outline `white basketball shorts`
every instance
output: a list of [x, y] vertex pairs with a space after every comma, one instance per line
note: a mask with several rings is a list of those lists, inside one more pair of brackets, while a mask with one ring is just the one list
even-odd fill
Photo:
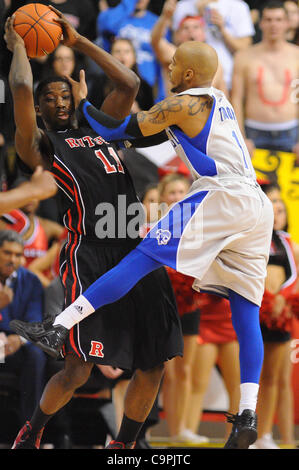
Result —
[[197, 290], [218, 294], [228, 298], [229, 290], [233, 290], [255, 304], [260, 305], [262, 300], [273, 227], [273, 210], [271, 202], [258, 185], [239, 183], [235, 181], [229, 181], [222, 183], [209, 184], [207, 189], [203, 189], [199, 184], [195, 190], [191, 190], [185, 198], [174, 205], [164, 217], [160, 219], [138, 246], [137, 248], [154, 259], [182, 273], [195, 278], [193, 287]]

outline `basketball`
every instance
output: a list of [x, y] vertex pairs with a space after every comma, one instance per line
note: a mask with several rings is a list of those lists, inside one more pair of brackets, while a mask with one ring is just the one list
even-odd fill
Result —
[[37, 3], [31, 3], [20, 8], [15, 12], [14, 29], [20, 35], [24, 41], [28, 57], [32, 58], [44, 56], [45, 54], [49, 54], [55, 50], [59, 43], [62, 34], [62, 30], [61, 26], [53, 21], [53, 20], [58, 18], [57, 14], [51, 10], [48, 6]]

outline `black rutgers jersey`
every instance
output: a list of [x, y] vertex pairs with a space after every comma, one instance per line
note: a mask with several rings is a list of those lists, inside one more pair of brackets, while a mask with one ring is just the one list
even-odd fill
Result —
[[107, 240], [138, 238], [138, 223], [142, 223], [142, 207], [137, 197], [132, 180], [123, 163], [118, 156], [116, 148], [99, 136], [89, 127], [82, 128], [63, 131], [45, 132], [52, 144], [54, 152], [54, 157], [52, 165], [52, 171], [60, 191], [60, 206], [63, 211], [63, 217], [64, 223], [68, 230], [78, 235], [100, 240]]

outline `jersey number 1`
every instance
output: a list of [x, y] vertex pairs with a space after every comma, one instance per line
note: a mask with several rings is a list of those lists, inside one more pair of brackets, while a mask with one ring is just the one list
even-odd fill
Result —
[[116, 167], [114, 164], [111, 164], [107, 157], [100, 149], [96, 151], [95, 152], [96, 156], [101, 160], [104, 166], [106, 173], [109, 174], [118, 172], [123, 174], [125, 173], [124, 168], [117, 154], [113, 148], [111, 147], [107, 147], [108, 150], [110, 155], [112, 156], [116, 163]]
[[241, 144], [235, 131], [232, 131], [232, 135], [241, 151], [242, 151], [243, 158], [246, 169], [248, 169], [248, 165], [246, 159], [244, 150]]

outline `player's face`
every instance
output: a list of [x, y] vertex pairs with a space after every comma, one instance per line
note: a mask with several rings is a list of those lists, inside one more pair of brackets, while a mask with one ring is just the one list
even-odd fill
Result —
[[285, 36], [289, 26], [288, 18], [286, 13], [283, 8], [277, 8], [275, 9], [265, 9], [260, 23], [260, 28], [263, 34], [263, 38], [267, 40], [274, 41], [281, 40], [285, 39]]
[[184, 91], [183, 74], [183, 70], [180, 63], [179, 58], [176, 53], [175, 53], [169, 66], [169, 78], [172, 85], [171, 92], [176, 93], [180, 93], [178, 92]]
[[40, 97], [38, 110], [48, 130], [65, 130], [71, 126], [71, 120], [74, 110], [73, 99], [70, 87], [66, 82], [53, 82], [46, 85], [41, 96]]
[[9, 277], [12, 273], [20, 267], [23, 261], [23, 247], [19, 243], [13, 242], [5, 241], [0, 248], [0, 275], [1, 279], [5, 279]]
[[160, 197], [161, 202], [164, 202], [169, 206], [181, 200], [187, 193], [189, 188], [188, 184], [184, 181], [176, 180], [178, 181], [169, 182], [165, 187]]

